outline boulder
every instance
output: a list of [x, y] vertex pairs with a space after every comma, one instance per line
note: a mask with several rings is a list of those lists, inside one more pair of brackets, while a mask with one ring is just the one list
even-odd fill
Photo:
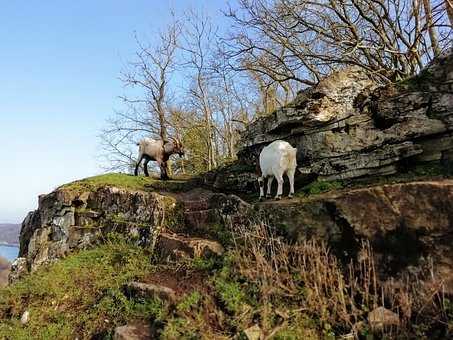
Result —
[[379, 307], [368, 313], [368, 322], [373, 329], [381, 329], [385, 327], [394, 326], [398, 326], [400, 322], [398, 314], [395, 313], [383, 307]]
[[150, 325], [143, 323], [138, 323], [117, 327], [115, 330], [113, 338], [115, 340], [148, 340], [152, 339], [152, 334]]
[[270, 201], [257, 204], [255, 210], [256, 218], [267, 221], [280, 233], [293, 240], [315, 239], [327, 242], [335, 254], [347, 264], [352, 259], [358, 259], [362, 241], [368, 241], [374, 250], [377, 273], [383, 281], [391, 277], [399, 277], [415, 268], [425, 268], [432, 260], [434, 275], [443, 279], [446, 293], [453, 294], [453, 241], [451, 231], [453, 224], [453, 180], [445, 179], [373, 186], [364, 188], [351, 189], [319, 195], [308, 199], [297, 199], [278, 202]]
[[171, 304], [174, 304], [176, 301], [176, 294], [174, 290], [168, 287], [150, 283], [132, 282], [126, 285], [125, 289], [130, 296], [146, 298], [158, 298]]
[[12, 283], [18, 280], [25, 275], [28, 271], [27, 263], [27, 259], [23, 257], [19, 257], [12, 263], [11, 267], [11, 270], [9, 274], [9, 283]]
[[192, 258], [200, 257], [205, 258], [215, 255], [219, 256], [224, 253], [224, 247], [218, 242], [200, 238], [194, 238], [164, 232], [159, 236], [156, 249], [162, 257], [167, 258], [177, 259], [185, 257]]

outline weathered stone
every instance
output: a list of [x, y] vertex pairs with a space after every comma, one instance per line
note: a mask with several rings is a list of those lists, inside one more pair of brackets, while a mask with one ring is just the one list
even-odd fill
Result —
[[201, 257], [205, 258], [214, 255], [221, 255], [224, 253], [224, 249], [221, 244], [215, 241], [199, 238], [193, 238], [167, 233], [162, 233], [159, 237], [157, 243], [157, 249], [161, 255], [160, 256], [173, 258], [188, 257], [192, 258], [197, 257]]
[[306, 239], [313, 238], [326, 241], [334, 253], [347, 262], [352, 259], [356, 259], [362, 240], [369, 241], [374, 251], [378, 275], [383, 279], [402, 275], [414, 267], [423, 266], [428, 258], [434, 263], [433, 273], [444, 281], [446, 292], [453, 293], [453, 242], [451, 231], [453, 224], [453, 180], [434, 180], [376, 186], [358, 189], [352, 189], [322, 195], [309, 199], [278, 202], [271, 201], [257, 204], [256, 212], [260, 220], [264, 220], [291, 239]]
[[30, 318], [30, 313], [28, 310], [24, 312], [21, 317], [21, 321], [20, 319], [22, 325], [26, 325], [29, 322]]
[[255, 325], [251, 327], [245, 330], [244, 329], [244, 334], [245, 334], [248, 340], [257, 340], [264, 339], [263, 333], [259, 325]]
[[[33, 271], [43, 264], [54, 261], [77, 249], [84, 249], [98, 242], [111, 231], [119, 232], [143, 245], [150, 245], [154, 243], [159, 228], [166, 225], [166, 220], [172, 218], [173, 213], [178, 209], [173, 198], [153, 192], [136, 191], [106, 186], [92, 191], [77, 193], [63, 187], [47, 195], [40, 195], [38, 210], [28, 214], [23, 223], [20, 238], [20, 257], [26, 259], [26, 267]], [[13, 272], [12, 277], [16, 276]]]
[[148, 340], [152, 339], [152, 334], [150, 325], [146, 323], [138, 323], [117, 327], [114, 334], [113, 339], [116, 340]]
[[399, 326], [399, 315], [383, 307], [379, 307], [368, 313], [368, 321], [371, 327], [375, 329], [378, 329], [391, 326]]
[[[442, 160], [453, 147], [453, 139], [450, 134], [453, 129], [453, 95], [450, 88], [445, 86], [451, 76], [453, 68], [453, 51], [436, 60], [417, 76], [400, 83], [379, 87], [358, 68], [352, 68], [339, 71], [324, 79], [316, 86], [299, 93], [293, 102], [269, 115], [253, 121], [242, 134], [239, 146], [239, 164], [256, 164], [258, 154], [265, 145], [277, 139], [285, 139], [298, 149], [297, 155], [300, 173], [309, 174], [328, 180], [347, 179], [388, 175], [396, 172], [398, 168], [408, 160], [421, 161]], [[237, 181], [225, 181], [228, 173], [221, 169], [219, 174], [210, 176], [216, 180], [208, 182], [216, 189], [223, 190], [227, 187], [242, 189], [248, 181], [239, 179], [244, 176], [250, 177], [251, 171], [236, 175]]]
[[28, 273], [27, 262], [26, 258], [20, 257], [19, 257], [12, 263], [11, 267], [11, 271], [9, 274], [9, 283], [13, 283], [20, 279], [22, 277], [27, 273]]
[[128, 293], [132, 296], [144, 298], [158, 298], [171, 304], [175, 303], [177, 298], [174, 290], [168, 287], [150, 283], [132, 282], [127, 284], [125, 288]]

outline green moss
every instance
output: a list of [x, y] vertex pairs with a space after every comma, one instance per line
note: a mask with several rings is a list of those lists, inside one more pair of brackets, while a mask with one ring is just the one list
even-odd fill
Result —
[[323, 181], [317, 180], [305, 186], [299, 191], [298, 195], [302, 194], [303, 196], [308, 195], [315, 195], [326, 192], [342, 189], [344, 186], [343, 182], [337, 181]]
[[[131, 319], [148, 317], [150, 309], [149, 302], [128, 300], [120, 288], [127, 282], [138, 279], [152, 269], [148, 259], [149, 255], [146, 250], [133, 245], [116, 236], [109, 239], [106, 244], [92, 250], [82, 251], [41, 269], [9, 287], [0, 291], [0, 339], [54, 339], [92, 338], [99, 334], [110, 334], [116, 325], [120, 325]], [[30, 311], [30, 321], [25, 327], [20, 324], [20, 317], [25, 310]]]
[[175, 179], [167, 181], [162, 181], [155, 178], [118, 173], [111, 173], [92, 177], [66, 184], [60, 187], [60, 189], [65, 189], [78, 192], [93, 191], [102, 187], [109, 186], [133, 190], [144, 191], [183, 191], [189, 188], [191, 182], [187, 179]]
[[414, 91], [424, 91], [429, 90], [428, 85], [432, 83], [433, 75], [428, 69], [423, 69], [418, 75], [408, 78], [396, 83], [397, 88], [398, 87], [402, 87], [409, 90]]
[[183, 318], [176, 317], [168, 320], [160, 336], [161, 339], [182, 339], [191, 340], [191, 339], [195, 340], [201, 338], [199, 334], [190, 328], [189, 322]]

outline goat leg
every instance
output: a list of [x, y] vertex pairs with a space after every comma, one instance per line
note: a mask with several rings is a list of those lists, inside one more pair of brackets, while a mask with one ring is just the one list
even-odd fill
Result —
[[160, 165], [161, 174], [160, 179], [163, 180], [168, 180], [169, 178], [168, 174], [167, 173], [167, 162], [162, 162]]
[[260, 189], [260, 193], [259, 200], [262, 201], [264, 200], [264, 177], [262, 176], [261, 175], [258, 179], [258, 181]]
[[283, 189], [283, 174], [279, 173], [277, 174], [275, 174], [275, 175], [278, 185], [277, 193], [275, 197], [276, 200], [280, 200], [282, 195]]
[[141, 156], [140, 156], [135, 168], [134, 175], [137, 176], [138, 176], [138, 173], [139, 167], [143, 159], [143, 155]]
[[144, 163], [144, 173], [146, 177], [149, 177], [148, 164], [150, 160], [151, 159], [146, 158], [145, 162]]

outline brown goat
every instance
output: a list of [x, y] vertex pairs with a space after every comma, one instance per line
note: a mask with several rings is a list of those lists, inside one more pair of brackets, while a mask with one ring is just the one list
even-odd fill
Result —
[[143, 159], [145, 159], [144, 166], [144, 170], [145, 176], [149, 177], [148, 166], [149, 161], [155, 161], [158, 163], [161, 172], [160, 177], [163, 181], [169, 179], [167, 172], [167, 162], [169, 158], [172, 154], [179, 154], [180, 158], [184, 156], [184, 148], [181, 142], [175, 139], [171, 138], [171, 141], [156, 140], [149, 138], [144, 138], [137, 144], [139, 147], [139, 155], [137, 164], [135, 170], [135, 176], [137, 176], [139, 167]]

